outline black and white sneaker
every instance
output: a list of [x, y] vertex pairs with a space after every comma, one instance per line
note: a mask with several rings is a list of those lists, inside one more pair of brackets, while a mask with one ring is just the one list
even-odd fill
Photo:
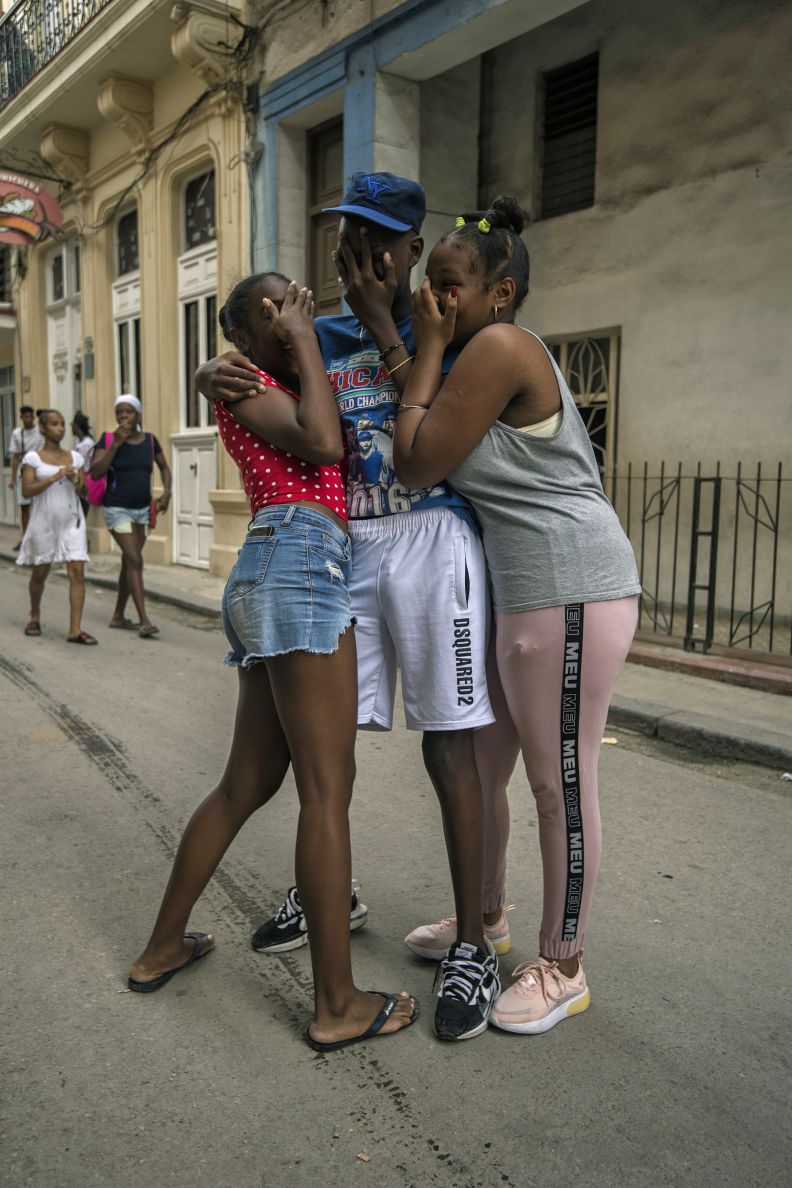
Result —
[[[261, 952], [283, 952], [303, 946], [308, 943], [307, 926], [297, 887], [293, 886], [289, 890], [283, 903], [274, 916], [266, 920], [254, 933], [251, 938], [251, 945], [254, 950]], [[363, 926], [367, 920], [368, 908], [359, 900], [360, 885], [356, 880], [352, 880], [352, 887], [350, 917], [350, 932]]]
[[435, 1013], [434, 1030], [439, 1039], [451, 1041], [464, 1040], [478, 1035], [487, 1028], [489, 1016], [500, 989], [497, 957], [491, 947], [486, 952], [469, 943], [452, 944], [447, 957], [441, 963], [442, 980]]

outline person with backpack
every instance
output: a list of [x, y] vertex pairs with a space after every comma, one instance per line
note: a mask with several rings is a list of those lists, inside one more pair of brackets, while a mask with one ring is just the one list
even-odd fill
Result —
[[[140, 422], [142, 404], [134, 395], [121, 394], [115, 400], [117, 427], [113, 434], [104, 433], [95, 447], [91, 466], [88, 496], [91, 502], [101, 501], [106, 525], [122, 553], [116, 605], [109, 626], [116, 629], [137, 630], [141, 638], [147, 639], [159, 634], [159, 628], [153, 624], [146, 613], [143, 577], [143, 553], [147, 529], [154, 526], [156, 515], [167, 510], [171, 498], [172, 476], [167, 460], [157, 439], [153, 434], [143, 432]], [[153, 469], [155, 461], [161, 475], [163, 494], [154, 502], [151, 492]], [[137, 611], [139, 622], [135, 624], [125, 616], [130, 595]], [[104, 491], [96, 483], [105, 479]]]

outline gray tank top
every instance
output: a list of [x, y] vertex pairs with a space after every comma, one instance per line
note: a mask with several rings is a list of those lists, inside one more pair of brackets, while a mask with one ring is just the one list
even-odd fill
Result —
[[641, 588], [632, 548], [604, 491], [588, 433], [561, 372], [548, 351], [560, 390], [563, 409], [562, 425], [553, 436], [541, 438], [496, 422], [482, 440], [448, 477], [453, 487], [470, 501], [482, 526], [484, 545], [491, 577], [495, 609], [506, 614], [550, 606], [615, 599], [638, 594]]

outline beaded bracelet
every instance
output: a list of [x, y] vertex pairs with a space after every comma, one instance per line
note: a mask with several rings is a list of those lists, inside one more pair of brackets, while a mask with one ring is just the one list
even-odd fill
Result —
[[380, 351], [381, 358], [384, 361], [389, 354], [398, 349], [405, 346], [405, 344], [401, 339], [399, 341], [387, 347]]

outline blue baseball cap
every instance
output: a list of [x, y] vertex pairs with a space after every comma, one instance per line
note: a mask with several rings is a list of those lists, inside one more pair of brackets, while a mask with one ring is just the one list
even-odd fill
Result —
[[426, 197], [424, 189], [418, 182], [386, 172], [368, 173], [357, 172], [353, 174], [340, 205], [322, 209], [327, 213], [337, 213], [357, 217], [398, 232], [414, 231], [419, 232], [426, 214]]

